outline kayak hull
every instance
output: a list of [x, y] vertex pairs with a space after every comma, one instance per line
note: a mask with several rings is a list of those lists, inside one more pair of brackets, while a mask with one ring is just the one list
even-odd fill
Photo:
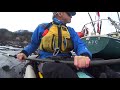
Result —
[[24, 78], [36, 78], [36, 75], [32, 66], [30, 65], [29, 64], [26, 68], [25, 74]]
[[111, 37], [106, 37], [108, 36], [104, 37], [106, 36], [90, 36], [88, 37], [83, 37], [82, 39], [85, 43], [87, 47], [91, 52], [93, 56], [93, 58], [98, 58], [109, 59], [113, 59], [120, 58], [120, 39], [115, 39]]

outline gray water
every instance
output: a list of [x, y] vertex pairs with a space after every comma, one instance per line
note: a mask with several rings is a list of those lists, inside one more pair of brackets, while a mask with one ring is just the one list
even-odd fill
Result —
[[5, 56], [3, 55], [6, 55], [2, 53], [7, 53], [11, 55], [14, 55], [18, 53], [23, 49], [21, 48], [17, 48], [6, 46], [0, 46], [0, 78], [22, 78], [23, 77], [22, 73], [22, 69], [23, 69], [27, 62], [25, 61], [26, 62], [21, 62], [13, 57]]

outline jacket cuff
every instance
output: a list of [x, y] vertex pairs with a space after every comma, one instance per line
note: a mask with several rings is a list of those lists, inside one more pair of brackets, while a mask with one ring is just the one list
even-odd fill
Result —
[[91, 59], [93, 58], [87, 53], [83, 53], [79, 55], [83, 56], [87, 56]]
[[29, 54], [24, 50], [23, 50], [19, 53], [24, 53], [28, 58]]

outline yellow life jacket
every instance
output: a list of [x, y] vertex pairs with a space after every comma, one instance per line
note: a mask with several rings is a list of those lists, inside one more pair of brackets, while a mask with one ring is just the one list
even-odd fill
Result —
[[70, 37], [70, 34], [67, 27], [63, 25], [59, 25], [53, 24], [52, 25], [49, 29], [49, 30], [46, 35], [42, 37], [40, 45], [39, 49], [40, 47], [40, 50], [43, 50], [49, 52], [54, 52], [56, 48], [59, 48], [60, 50], [60, 52], [65, 53], [67, 53], [71, 51], [72, 49], [73, 51], [73, 46], [72, 41]]

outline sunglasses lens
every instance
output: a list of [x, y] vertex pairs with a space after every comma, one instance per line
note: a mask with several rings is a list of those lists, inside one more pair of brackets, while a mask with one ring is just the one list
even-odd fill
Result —
[[72, 15], [69, 13], [66, 14], [71, 17]]

